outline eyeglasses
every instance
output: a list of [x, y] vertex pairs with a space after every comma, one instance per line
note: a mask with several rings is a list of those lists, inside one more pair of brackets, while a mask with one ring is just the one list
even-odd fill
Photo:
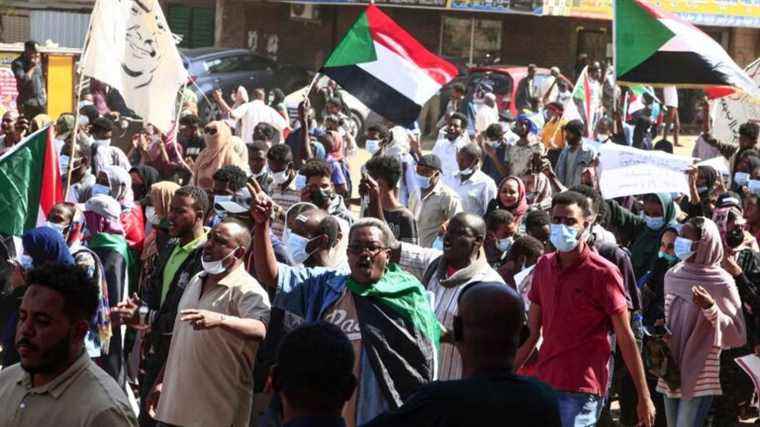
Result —
[[347, 248], [348, 252], [354, 255], [361, 255], [368, 251], [370, 257], [374, 257], [384, 250], [389, 248], [379, 246], [349, 245]]
[[205, 128], [204, 129], [204, 133], [210, 135], [215, 135], [217, 132], [217, 128], [207, 127]]

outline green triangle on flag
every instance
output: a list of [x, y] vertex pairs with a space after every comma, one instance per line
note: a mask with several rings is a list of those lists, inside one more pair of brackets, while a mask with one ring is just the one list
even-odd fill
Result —
[[370, 62], [377, 60], [374, 44], [369, 28], [369, 21], [365, 10], [359, 17], [338, 45], [333, 51], [322, 68], [346, 66]]
[[615, 0], [615, 15], [614, 19], [615, 35], [616, 74], [619, 78], [646, 60], [659, 50], [667, 42], [676, 35], [655, 17], [641, 7], [636, 0]]

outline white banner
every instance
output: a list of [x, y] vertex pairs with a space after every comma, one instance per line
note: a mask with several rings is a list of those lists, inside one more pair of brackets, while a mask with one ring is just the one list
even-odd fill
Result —
[[[711, 111], [713, 119], [713, 124], [712, 133], [715, 138], [723, 142], [738, 144], [738, 135], [739, 127], [744, 123], [748, 121], [753, 121], [760, 122], [760, 104], [753, 103], [751, 99], [745, 95], [733, 95], [718, 99], [712, 102]], [[756, 60], [748, 66], [745, 71], [755, 82], [760, 88], [760, 60]]]
[[89, 42], [85, 49], [83, 64], [83, 74], [101, 81], [118, 90], [128, 106], [147, 122], [164, 132], [169, 131], [175, 119], [177, 92], [187, 82], [188, 76], [163, 13], [157, 0], [97, 0], [91, 16]]
[[624, 196], [663, 192], [668, 193], [689, 193], [688, 178], [686, 172], [693, 163], [692, 158], [673, 155], [659, 151], [642, 150], [630, 147], [614, 144], [596, 145], [599, 153], [599, 183], [602, 196], [606, 199]]

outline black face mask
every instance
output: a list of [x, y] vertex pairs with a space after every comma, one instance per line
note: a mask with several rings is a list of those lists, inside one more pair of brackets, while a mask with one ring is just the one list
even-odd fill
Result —
[[726, 243], [731, 249], [736, 248], [740, 246], [744, 239], [743, 231], [739, 228], [734, 228], [726, 233]]
[[321, 208], [326, 208], [329, 204], [329, 202], [332, 197], [332, 191], [319, 188], [321, 189], [311, 192], [311, 200], [313, 204]]

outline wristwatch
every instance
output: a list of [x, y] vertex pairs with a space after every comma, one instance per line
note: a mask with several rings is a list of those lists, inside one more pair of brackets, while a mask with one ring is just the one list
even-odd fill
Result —
[[149, 310], [148, 306], [144, 305], [143, 305], [139, 307], [138, 312], [139, 324], [142, 325], [147, 325]]

